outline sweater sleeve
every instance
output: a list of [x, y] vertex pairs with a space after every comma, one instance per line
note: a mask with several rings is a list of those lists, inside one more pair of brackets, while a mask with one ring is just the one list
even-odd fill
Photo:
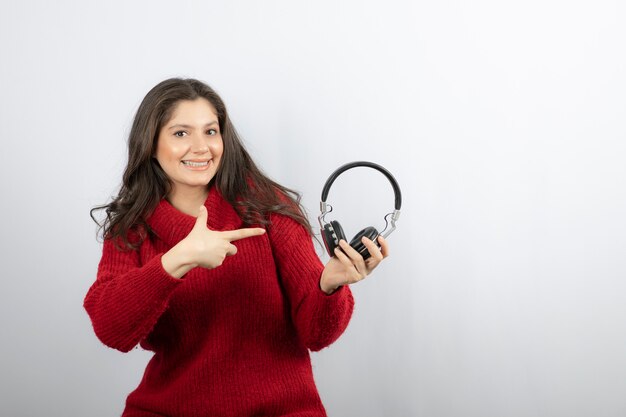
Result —
[[159, 318], [166, 309], [171, 294], [182, 281], [169, 275], [162, 266], [160, 253], [141, 266], [138, 250], [122, 251], [116, 248], [112, 240], [108, 239], [104, 242], [102, 257], [98, 267], [97, 279], [90, 288], [84, 300], [84, 307], [91, 319], [96, 336], [106, 345], [124, 352], [128, 352], [149, 334]]
[[346, 286], [340, 288], [331, 295], [327, 295], [321, 290], [319, 283], [324, 266], [315, 252], [311, 237], [304, 227], [292, 219], [286, 216], [274, 214], [271, 218], [271, 226], [268, 233], [280, 278], [290, 302], [292, 319], [295, 324], [299, 336], [308, 349], [318, 351], [330, 345], [343, 333], [347, 326], [353, 312], [354, 302], [350, 289]]

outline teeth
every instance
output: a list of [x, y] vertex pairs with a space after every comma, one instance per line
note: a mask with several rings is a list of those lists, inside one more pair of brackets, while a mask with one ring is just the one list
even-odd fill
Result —
[[182, 161], [184, 165], [190, 166], [193, 167], [201, 167], [206, 166], [208, 165], [208, 161], [202, 162]]

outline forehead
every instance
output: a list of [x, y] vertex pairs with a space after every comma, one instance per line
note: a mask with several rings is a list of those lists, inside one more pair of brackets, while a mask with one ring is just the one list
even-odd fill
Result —
[[217, 120], [217, 114], [213, 105], [207, 100], [203, 98], [198, 98], [194, 100], [181, 100], [175, 104], [172, 110], [171, 116], [166, 123], [171, 123], [177, 121], [186, 120], [192, 122], [202, 123], [211, 122]]

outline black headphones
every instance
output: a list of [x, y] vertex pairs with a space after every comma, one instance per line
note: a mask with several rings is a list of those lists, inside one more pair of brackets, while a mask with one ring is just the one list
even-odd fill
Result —
[[[382, 235], [385, 239], [395, 228], [395, 221], [399, 219], [401, 204], [401, 192], [397, 182], [390, 172], [381, 166], [371, 162], [363, 161], [358, 161], [343, 165], [333, 172], [326, 182], [322, 191], [320, 206], [321, 213], [318, 218], [320, 225], [322, 238], [328, 253], [331, 257], [334, 256], [334, 249], [339, 246], [339, 241], [342, 239], [347, 240], [341, 226], [338, 221], [331, 221], [328, 224], [324, 219], [325, 215], [332, 211], [332, 205], [325, 203], [331, 186], [338, 176], [347, 170], [356, 167], [368, 167], [377, 170], [386, 176], [393, 188], [395, 197], [395, 210], [385, 216], [386, 228], [380, 233], [373, 227], [367, 227], [360, 231], [349, 243], [357, 251], [366, 259], [371, 256], [365, 245], [361, 241], [362, 237], [366, 237], [373, 241], [380, 247], [377, 241], [377, 236]], [[390, 223], [392, 227], [387, 231]]]

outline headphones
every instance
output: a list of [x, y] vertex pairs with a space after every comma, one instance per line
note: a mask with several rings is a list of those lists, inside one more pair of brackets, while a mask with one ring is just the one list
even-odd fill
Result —
[[[374, 227], [367, 227], [356, 234], [349, 244], [367, 260], [371, 255], [365, 246], [361, 241], [362, 237], [366, 237], [371, 240], [379, 247], [381, 247], [377, 240], [379, 235], [385, 238], [395, 230], [395, 221], [397, 221], [400, 215], [401, 201], [401, 192], [397, 182], [390, 172], [381, 166], [371, 162], [363, 161], [357, 161], [343, 165], [333, 172], [324, 185], [322, 192], [320, 206], [321, 213], [318, 218], [320, 225], [322, 238], [328, 253], [331, 257], [334, 256], [334, 249], [339, 246], [339, 241], [342, 239], [347, 240], [339, 222], [334, 220], [329, 223], [324, 220], [325, 215], [332, 211], [332, 205], [325, 203], [331, 186], [338, 176], [349, 169], [357, 167], [368, 167], [377, 170], [386, 176], [393, 188], [395, 197], [395, 210], [385, 216], [386, 227], [380, 234]], [[387, 231], [390, 223], [392, 227]]]

